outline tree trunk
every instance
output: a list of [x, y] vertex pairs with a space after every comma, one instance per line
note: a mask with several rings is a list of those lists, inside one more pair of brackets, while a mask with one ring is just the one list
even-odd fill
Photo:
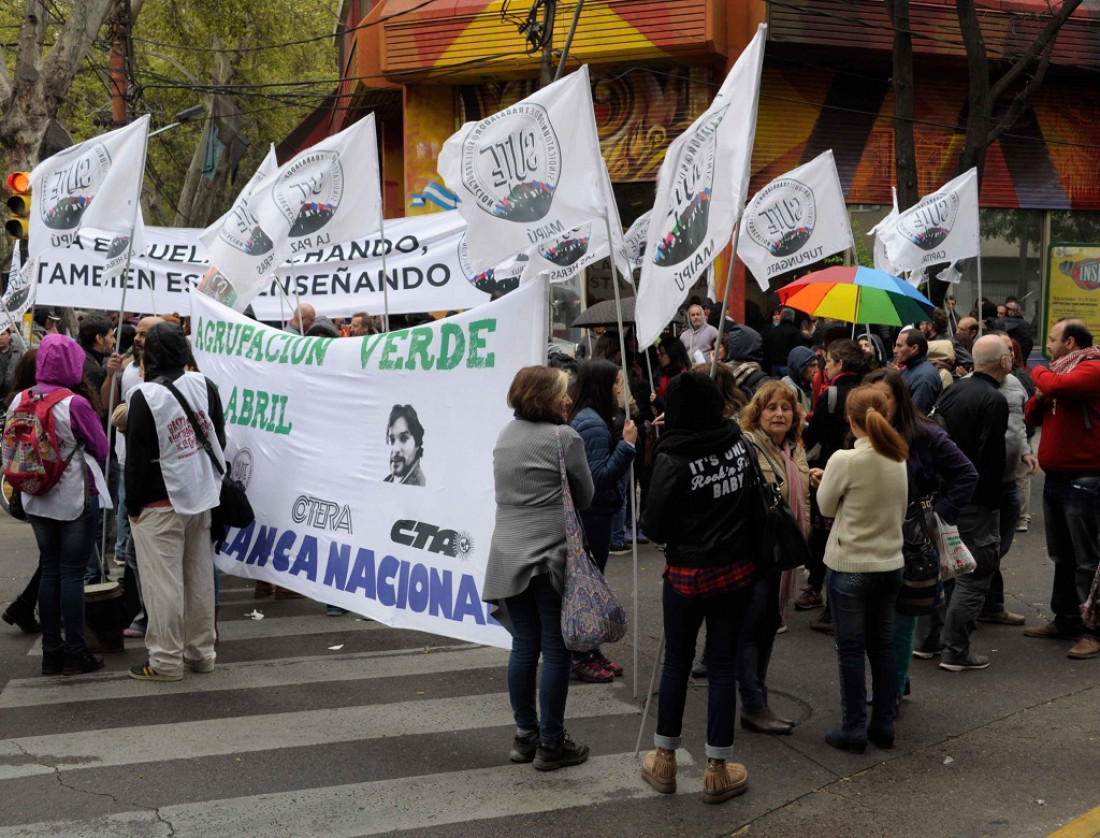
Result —
[[910, 26], [909, 0], [886, 0], [886, 7], [894, 29], [893, 68], [895, 175], [897, 187], [899, 209], [905, 210], [916, 203], [919, 197], [917, 181], [917, 168], [913, 122], [914, 96], [914, 81], [911, 31]]
[[992, 112], [993, 108], [987, 51], [973, 0], [956, 0], [956, 8], [967, 56], [968, 88], [966, 130], [964, 147], [955, 173], [960, 174], [976, 166], [979, 186], [983, 177], [986, 152], [992, 127]]

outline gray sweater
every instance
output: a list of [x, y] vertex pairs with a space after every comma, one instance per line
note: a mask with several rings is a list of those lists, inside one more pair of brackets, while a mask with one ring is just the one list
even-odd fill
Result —
[[502, 430], [494, 450], [494, 476], [496, 507], [495, 527], [489, 554], [482, 598], [493, 606], [493, 617], [511, 630], [503, 600], [524, 592], [534, 576], [549, 573], [555, 589], [562, 591], [565, 570], [566, 540], [560, 469], [555, 434], [560, 431], [571, 494], [578, 511], [586, 508], [592, 500], [593, 484], [581, 438], [570, 426], [515, 419]]

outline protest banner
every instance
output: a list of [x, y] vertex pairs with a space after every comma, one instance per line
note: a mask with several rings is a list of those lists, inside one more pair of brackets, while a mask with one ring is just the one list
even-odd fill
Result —
[[924, 197], [913, 206], [900, 212], [888, 223], [880, 223], [874, 230], [885, 248], [887, 260], [896, 270], [922, 273], [926, 267], [939, 263], [956, 261], [980, 255], [980, 235], [977, 168], [972, 168], [936, 191]]
[[753, 197], [742, 216], [737, 254], [752, 272], [760, 289], [766, 292], [773, 277], [812, 263], [854, 246], [844, 194], [831, 149], [770, 182]]
[[192, 344], [200, 369], [219, 385], [229, 442], [226, 454], [235, 475], [244, 481], [257, 518], [247, 529], [231, 530], [216, 563], [223, 572], [276, 584], [388, 624], [505, 648], [511, 646], [508, 632], [489, 618], [481, 593], [495, 518], [493, 451], [500, 429], [513, 418], [505, 396], [518, 369], [545, 361], [547, 333], [547, 285], [542, 278], [472, 312], [414, 328], [360, 338], [306, 338], [258, 324], [199, 293], [192, 300]]
[[[461, 259], [465, 222], [456, 211], [386, 221], [386, 240], [376, 234], [300, 254], [295, 261], [279, 266], [252, 305], [258, 319], [276, 321], [289, 314], [275, 283], [292, 298], [295, 292], [327, 316], [347, 316], [363, 310], [375, 315], [382, 312], [382, 251], [388, 249], [389, 302], [391, 314], [472, 308], [487, 301], [494, 287], [489, 279], [472, 271]], [[123, 281], [128, 283], [127, 309], [142, 312], [190, 312], [189, 287], [198, 283], [211, 266], [197, 229], [150, 227], [146, 231], [147, 246], [144, 255], [135, 254], [126, 278], [104, 279], [103, 264], [110, 242], [104, 239], [47, 254], [38, 270], [38, 304], [116, 310], [120, 307]]]
[[660, 170], [635, 309], [638, 346], [650, 347], [673, 317], [693, 285], [729, 242], [743, 208], [748, 185], [767, 26], [762, 23], [730, 72], [709, 108], [669, 146]]

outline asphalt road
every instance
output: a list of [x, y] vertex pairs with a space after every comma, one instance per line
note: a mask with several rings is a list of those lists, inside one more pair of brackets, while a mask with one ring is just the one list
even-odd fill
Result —
[[[641, 781], [634, 749], [660, 629], [660, 555], [650, 545], [639, 549], [640, 618], [623, 642], [607, 650], [629, 669], [614, 685], [573, 685], [566, 726], [593, 750], [588, 764], [548, 774], [508, 763], [512, 726], [505, 681], [506, 653], [346, 616], [328, 619], [322, 605], [306, 600], [253, 600], [250, 582], [225, 576], [217, 671], [175, 683], [141, 683], [125, 677], [127, 667], [145, 658], [141, 641], [127, 641], [127, 652], [107, 656], [107, 668], [91, 676], [43, 678], [38, 638], [0, 627], [0, 836], [311, 836], [407, 835], [792, 836], [1043, 836], [1099, 805], [1100, 661], [1072, 661], [1065, 656], [1069, 643], [1024, 638], [1021, 629], [981, 624], [973, 648], [994, 660], [985, 672], [946, 673], [932, 661], [913, 661], [913, 695], [904, 702], [894, 750], [851, 755], [828, 748], [822, 734], [840, 718], [837, 670], [831, 638], [808, 629], [815, 612], [794, 613], [777, 643], [770, 681], [774, 707], [800, 722], [791, 737], [773, 738], [737, 730], [736, 756], [749, 769], [749, 792], [718, 807], [700, 802], [705, 726], [705, 683], [690, 690], [678, 794], [661, 797]], [[1040, 479], [1033, 488], [1033, 522], [1004, 562], [1009, 607], [1035, 621], [1045, 613], [1052, 571], [1044, 549]], [[30, 528], [0, 515], [0, 602], [15, 596], [31, 572], [35, 550]], [[608, 576], [630, 606], [631, 558], [612, 557]], [[638, 696], [633, 695], [634, 641], [638, 644]], [[649, 749], [654, 724], [651, 711], [642, 748]]]

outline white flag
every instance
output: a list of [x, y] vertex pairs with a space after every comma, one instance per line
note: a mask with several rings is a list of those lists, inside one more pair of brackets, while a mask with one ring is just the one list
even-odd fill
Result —
[[376, 130], [373, 112], [343, 131], [321, 141], [288, 161], [273, 175], [249, 181], [250, 195], [238, 200], [220, 228], [213, 225], [202, 235], [210, 248], [211, 261], [233, 286], [236, 297], [234, 307], [242, 310], [267, 283], [272, 270], [295, 255], [356, 238], [365, 230], [377, 230], [381, 222], [381, 201]]
[[500, 265], [510, 257], [540, 245], [550, 245], [584, 223], [603, 218], [609, 210], [600, 171], [603, 166], [595, 123], [587, 66], [542, 89], [523, 100], [480, 121], [467, 123], [446, 141], [439, 155], [438, 172], [460, 199], [458, 209], [467, 222], [469, 257], [473, 269], [483, 270]]
[[891, 211], [867, 233], [874, 237], [873, 248], [873, 263], [875, 268], [895, 276], [901, 276], [899, 272], [890, 261], [887, 255], [885, 245], [881, 237], [882, 230], [896, 223], [899, 213], [898, 208], [896, 187], [892, 187], [892, 197], [893, 203]]
[[[199, 240], [206, 248], [213, 266], [200, 284], [199, 290], [227, 306], [236, 307], [239, 295], [235, 286], [216, 266], [223, 260], [233, 266], [241, 263], [240, 253], [262, 260], [274, 247], [274, 242], [260, 225], [254, 212], [250, 209], [253, 196], [260, 185], [274, 176], [279, 168], [273, 143], [267, 154], [252, 177], [241, 190], [229, 211], [200, 233]], [[245, 303], [238, 308], [243, 310]]]
[[766, 292], [772, 277], [853, 247], [854, 243], [843, 191], [832, 153], [830, 149], [809, 162], [775, 179], [756, 194], [746, 207], [741, 222], [737, 254], [752, 272], [761, 290]]
[[116, 274], [123, 267], [133, 234], [137, 243], [142, 240], [140, 197], [150, 116], [146, 115], [128, 125], [63, 150], [41, 162], [30, 174], [32, 190], [29, 244], [31, 257], [41, 256], [50, 250], [76, 245], [91, 249], [99, 246], [95, 239], [105, 240], [107, 248], [107, 273]]
[[636, 219], [624, 236], [624, 245], [627, 258], [633, 268], [637, 268], [641, 266], [645, 254], [650, 220], [653, 210], [648, 210]]
[[690, 289], [727, 244], [742, 211], [746, 195], [756, 123], [759, 88], [767, 26], [762, 24], [731, 70], [711, 106], [668, 149], [658, 177], [656, 198], [651, 219], [636, 308], [638, 344], [644, 348], [652, 344], [675, 313]]
[[27, 263], [21, 265], [20, 249], [17, 245], [13, 251], [11, 266], [5, 291], [0, 300], [0, 331], [13, 326], [20, 329], [20, 320], [25, 312], [29, 310], [33, 304], [36, 296], [39, 261], [37, 256], [29, 257]]
[[980, 230], [978, 206], [978, 184], [976, 168], [972, 168], [935, 192], [923, 198], [914, 206], [900, 213], [891, 225], [879, 225], [879, 236], [885, 247], [888, 261], [900, 270], [923, 271], [924, 267], [935, 263], [950, 262], [980, 255]]

